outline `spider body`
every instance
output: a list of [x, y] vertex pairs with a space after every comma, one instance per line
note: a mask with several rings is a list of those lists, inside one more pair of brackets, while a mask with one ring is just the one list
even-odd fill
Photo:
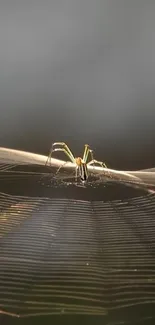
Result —
[[76, 160], [76, 163], [77, 173], [78, 173], [82, 182], [85, 182], [88, 178], [88, 171], [87, 164], [79, 157], [74, 159]]
[[81, 166], [79, 165], [84, 164], [84, 162], [81, 157], [79, 157], [75, 158], [75, 159], [77, 166]]
[[[66, 143], [62, 142], [54, 142], [52, 146], [47, 159], [46, 164], [47, 166], [48, 160], [50, 160], [53, 153], [53, 152], [58, 151], [64, 152], [69, 158], [72, 163], [76, 165], [75, 170], [75, 175], [76, 181], [79, 176], [82, 182], [86, 182], [88, 178], [88, 170], [87, 166], [93, 164], [93, 165], [97, 164], [101, 166], [102, 167], [107, 167], [105, 164], [105, 163], [98, 161], [93, 158], [93, 153], [88, 144], [85, 144], [84, 149], [83, 157], [75, 157], [69, 148]], [[88, 158], [90, 154], [90, 157], [91, 159], [88, 163]], [[58, 168], [57, 174], [58, 172], [62, 166]]]

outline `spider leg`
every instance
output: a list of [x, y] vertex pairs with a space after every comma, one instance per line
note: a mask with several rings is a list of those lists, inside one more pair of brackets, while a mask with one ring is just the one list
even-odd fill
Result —
[[62, 146], [62, 148], [66, 149], [66, 152], [67, 150], [70, 155], [71, 158], [72, 156], [72, 163], [74, 160], [74, 155], [73, 154], [66, 143], [62, 142], [55, 142], [54, 144], [53, 142], [52, 149], [56, 146]]
[[77, 184], [78, 174], [78, 169], [76, 165], [75, 172], [75, 180]]
[[94, 159], [91, 160], [91, 161], [86, 164], [88, 165], [97, 164], [101, 166], [102, 167], [106, 167], [107, 169], [107, 166], [105, 165], [106, 164], [100, 161], [98, 161]]
[[[107, 168], [106, 164], [100, 161], [94, 159], [90, 161], [90, 163], [89, 161], [87, 165], [92, 165], [93, 163], [93, 165], [97, 164], [103, 168], [103, 167], [106, 168]], [[112, 178], [111, 174], [108, 172], [110, 178]]]
[[47, 159], [46, 164], [47, 165], [49, 158], [50, 160], [50, 167], [51, 165], [51, 157], [53, 152], [57, 151], [61, 152], [60, 151], [65, 153], [69, 158], [71, 161], [71, 162], [75, 163], [75, 160], [74, 159], [70, 154], [65, 148], [54, 148], [53, 150], [53, 147], [50, 151], [49, 155]]
[[51, 148], [48, 156], [46, 161], [45, 166], [49, 165], [48, 164], [48, 160], [51, 159], [52, 152], [52, 148]]
[[85, 147], [83, 156], [83, 160], [86, 164], [88, 159], [89, 153], [91, 157], [91, 160], [95, 160], [93, 158], [93, 152], [90, 148], [89, 145], [86, 144]]
[[[97, 164], [103, 168], [103, 167], [106, 168], [107, 168], [107, 165], [104, 163], [100, 161], [94, 159], [93, 155], [93, 151], [90, 149], [89, 145], [85, 145], [85, 148], [83, 157], [83, 161], [86, 163], [88, 164], [86, 165], [94, 165], [94, 167], [96, 163]], [[90, 161], [87, 163], [88, 158], [89, 154], [91, 157], [91, 161]], [[108, 173], [110, 177], [111, 178], [112, 178], [110, 173], [108, 171]]]
[[89, 145], [85, 144], [84, 149], [83, 157], [83, 161], [86, 162], [88, 149], [89, 147]]
[[57, 169], [56, 174], [58, 174], [61, 168], [62, 168], [67, 164], [67, 160], [64, 164]]
[[[48, 156], [47, 160], [45, 164], [45, 167], [48, 163], [49, 158], [51, 162], [51, 158], [53, 151], [64, 151], [65, 153], [74, 164], [75, 160], [74, 157], [71, 151], [68, 147], [64, 142], [57, 142], [53, 143]], [[54, 148], [55, 146], [59, 146], [58, 145], [62, 146], [62, 148]], [[60, 150], [55, 150], [57, 149], [62, 149]]]
[[[75, 180], [77, 184], [78, 174], [78, 169], [76, 165], [75, 170]], [[67, 163], [67, 160], [63, 165], [58, 168], [56, 172], [56, 175], [59, 173], [60, 169], [64, 167]]]

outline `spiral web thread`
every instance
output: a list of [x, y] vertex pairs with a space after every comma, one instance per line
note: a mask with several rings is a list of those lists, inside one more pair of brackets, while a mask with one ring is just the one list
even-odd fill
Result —
[[[107, 315], [114, 311], [122, 311], [125, 307], [155, 305], [155, 196], [153, 191], [129, 199], [104, 201], [104, 190], [102, 201], [78, 200], [72, 199], [37, 196], [37, 185], [35, 173], [28, 177], [28, 173], [9, 173], [7, 165], [0, 172], [0, 298], [0, 312], [6, 314], [19, 317], [27, 317], [33, 315], [66, 314]], [[33, 179], [35, 195], [31, 196], [7, 194], [11, 187], [15, 188], [22, 186], [21, 194], [28, 178]], [[1, 191], [5, 183], [5, 191]]]
[[154, 260], [155, 248], [154, 234], [155, 230], [155, 222], [154, 218], [155, 208], [155, 196], [151, 194], [126, 201], [100, 202], [92, 202], [60, 199], [33, 198], [12, 196], [1, 193], [0, 198], [1, 213], [0, 218], [0, 307], [2, 312], [11, 313], [17, 316], [25, 316], [41, 314], [63, 313], [106, 314], [111, 310], [134, 305], [155, 303], [155, 272], [155, 264]]

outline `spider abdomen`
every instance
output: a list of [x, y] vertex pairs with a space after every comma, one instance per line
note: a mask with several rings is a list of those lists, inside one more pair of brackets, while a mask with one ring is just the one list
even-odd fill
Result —
[[87, 180], [88, 178], [88, 171], [86, 163], [81, 163], [78, 167], [78, 169], [79, 175], [81, 179], [83, 182]]

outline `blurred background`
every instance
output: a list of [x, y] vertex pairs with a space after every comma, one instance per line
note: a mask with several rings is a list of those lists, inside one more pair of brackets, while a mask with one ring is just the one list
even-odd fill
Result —
[[0, 5], [0, 146], [14, 148], [44, 154], [48, 153], [52, 142], [59, 141], [66, 141], [76, 155], [80, 154], [85, 143], [89, 143], [95, 151], [95, 155], [97, 159], [106, 161], [110, 167], [121, 169], [137, 169], [153, 167], [155, 163], [154, 143], [155, 139], [154, 123], [155, 113], [154, 105], [155, 101], [155, 22], [154, 18], [155, 10], [155, 3], [151, 0], [132, 0], [128, 1], [120, 0], [33, 0], [29, 1], [11, 0], [4, 0]]

